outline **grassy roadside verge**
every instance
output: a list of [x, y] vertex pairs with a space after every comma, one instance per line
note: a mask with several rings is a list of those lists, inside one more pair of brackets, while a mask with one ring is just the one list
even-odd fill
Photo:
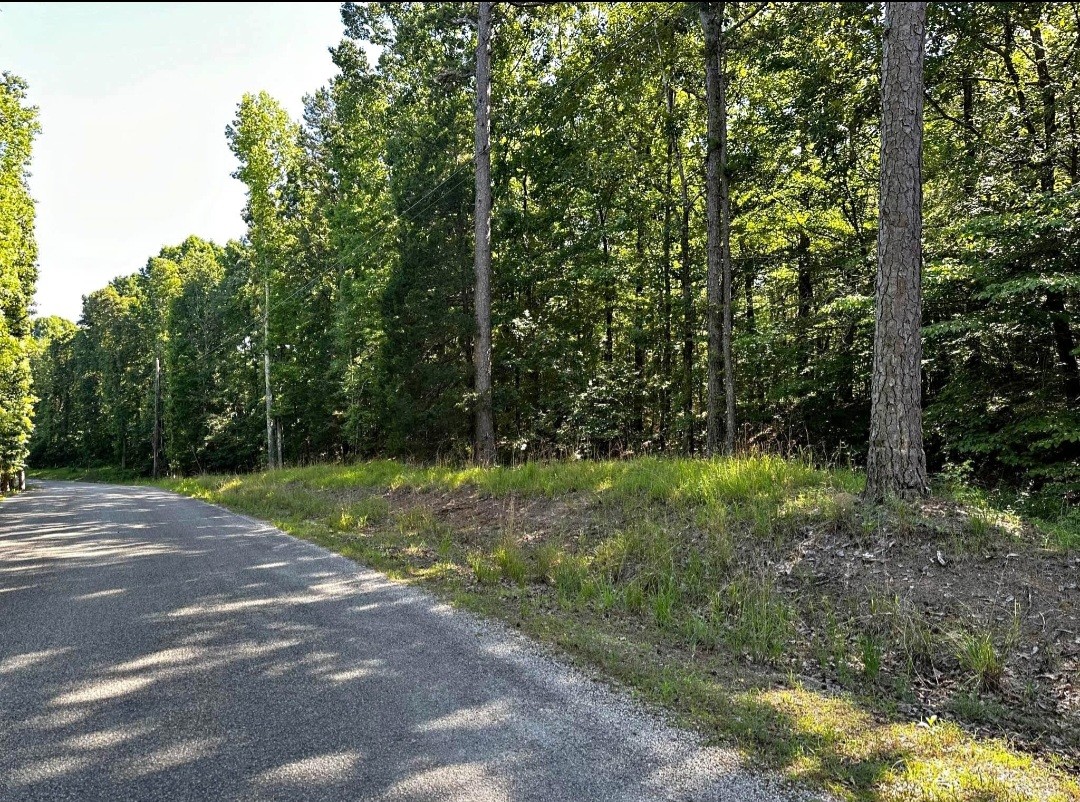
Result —
[[[1073, 719], [1062, 713], [1057, 728], [1038, 725], [1040, 706], [1055, 688], [1032, 685], [1043, 668], [1023, 659], [1034, 637], [1065, 671], [1070, 653], [1044, 641], [1031, 622], [1047, 616], [1035, 601], [1000, 617], [967, 615], [970, 609], [989, 610], [979, 578], [993, 576], [1003, 603], [1011, 586], [1001, 580], [1006, 567], [1028, 586], [1050, 567], [1068, 573], [1074, 558], [1013, 518], [991, 509], [938, 500], [923, 506], [865, 510], [856, 499], [861, 479], [848, 471], [827, 472], [769, 456], [722, 461], [656, 460], [538, 464], [489, 470], [410, 466], [390, 461], [308, 468], [239, 477], [210, 476], [163, 482], [166, 487], [249, 514], [398, 577], [422, 584], [465, 608], [496, 617], [619, 681], [687, 723], [808, 785], [859, 800], [1066, 800], [1080, 798], [1071, 763]], [[1048, 597], [1042, 607], [1071, 603], [1071, 597]], [[932, 597], [953, 597], [957, 604], [929, 604]]]
[[139, 484], [144, 482], [140, 475], [134, 471], [110, 467], [80, 468], [66, 467], [64, 468], [28, 469], [28, 477], [46, 480], [77, 481], [83, 481], [122, 484]]

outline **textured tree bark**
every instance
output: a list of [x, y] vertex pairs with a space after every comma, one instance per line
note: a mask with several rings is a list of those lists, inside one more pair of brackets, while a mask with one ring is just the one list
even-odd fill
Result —
[[1038, 23], [1031, 27], [1032, 44], [1036, 67], [1037, 83], [1042, 102], [1043, 120], [1043, 147], [1044, 157], [1040, 165], [1040, 182], [1044, 191], [1051, 192], [1055, 190], [1057, 114], [1056, 110], [1057, 102], [1054, 82], [1050, 74], [1041, 27]]
[[[605, 321], [605, 332], [603, 354], [604, 362], [610, 365], [613, 361], [613, 318], [614, 304], [612, 287], [609, 282], [605, 295], [604, 317]], [[601, 242], [604, 266], [606, 271], [610, 264], [610, 243], [606, 230], [607, 215], [605, 209], [601, 207], [598, 215], [601, 228]]]
[[[700, 15], [705, 40], [707, 128], [706, 177], [707, 236], [707, 393], [706, 400], [707, 416], [706, 449], [709, 456], [720, 454], [720, 399], [722, 362], [725, 391], [729, 386], [730, 345], [722, 335], [730, 329], [730, 280], [723, 283], [725, 305], [721, 299], [721, 272], [726, 273], [730, 279], [730, 261], [724, 246], [726, 229], [724, 211], [727, 207], [726, 150], [726, 84], [722, 70], [723, 48], [722, 22], [725, 3], [706, 2], [701, 4]], [[725, 432], [724, 451], [730, 453], [729, 439], [733, 444], [733, 420], [728, 420], [731, 431]], [[726, 416], [733, 419], [733, 382], [730, 388], [731, 404]]]
[[661, 384], [658, 441], [659, 449], [662, 453], [667, 450], [671, 405], [670, 386], [667, 379], [671, 374], [673, 355], [672, 326], [672, 259], [674, 203], [673, 167], [675, 143], [674, 106], [674, 91], [665, 77], [664, 89], [667, 115], [665, 121], [667, 159], [665, 164], [663, 225], [662, 230], [662, 308], [663, 338], [660, 356], [660, 376], [664, 378]]
[[279, 419], [274, 419], [275, 446], [276, 450], [276, 467], [279, 469], [283, 467], [283, 428]]
[[477, 333], [474, 356], [476, 404], [476, 461], [482, 465], [492, 465], [496, 461], [492, 403], [492, 358], [490, 285], [491, 281], [491, 221], [492, 195], [490, 171], [490, 71], [492, 2], [480, 2], [479, 7], [476, 64], [475, 184], [475, 294], [474, 299]]
[[692, 455], [696, 449], [695, 423], [693, 414], [694, 402], [694, 387], [693, 366], [695, 345], [694, 326], [694, 306], [690, 243], [690, 219], [692, 210], [679, 131], [673, 126], [672, 134], [674, 145], [676, 163], [679, 175], [682, 211], [680, 225], [680, 258], [679, 275], [682, 303], [682, 411], [686, 426], [685, 452]]
[[723, 380], [725, 396], [725, 421], [723, 450], [726, 455], [734, 454], [736, 422], [736, 410], [732, 343], [733, 337], [733, 314], [732, 309], [733, 277], [730, 236], [731, 219], [728, 165], [726, 46], [723, 37], [723, 12], [722, 3], [719, 16], [720, 25], [719, 50], [718, 54], [720, 131], [720, 180], [721, 242], [722, 330], [721, 335], [723, 362]]
[[[646, 324], [641, 311], [638, 311], [634, 331], [634, 380], [635, 384], [634, 403], [634, 427], [639, 443], [645, 428], [645, 394], [643, 393], [645, 376], [645, 349], [643, 339], [643, 334]], [[644, 294], [644, 281], [647, 264], [645, 252], [645, 218], [639, 218], [635, 249], [638, 260], [638, 270], [635, 279], [635, 310], [641, 310], [645, 307], [640, 302]]]
[[1080, 181], [1080, 145], [1077, 140], [1077, 116], [1074, 104], [1070, 101], [1067, 106], [1068, 130], [1068, 138], [1069, 142], [1068, 151], [1068, 174], [1071, 186], [1076, 186]]
[[923, 445], [921, 402], [921, 290], [923, 71], [926, 4], [922, 2], [886, 2], [882, 74], [881, 166], [877, 270], [875, 294], [875, 329], [866, 496], [877, 501], [891, 494], [909, 498], [927, 493], [926, 463]]
[[810, 260], [810, 239], [806, 231], [800, 231], [797, 246], [797, 292], [798, 298], [797, 317], [804, 322], [811, 314], [814, 294]]
[[755, 311], [753, 293], [756, 276], [754, 270], [748, 270], [744, 276], [745, 306], [746, 329], [749, 334], [756, 334], [756, 315]]
[[969, 198], [973, 196], [976, 190], [977, 172], [976, 168], [977, 148], [977, 140], [974, 130], [974, 78], [965, 75], [961, 78], [962, 100], [962, 110], [964, 126], [963, 134], [964, 140], [965, 163], [963, 171], [962, 185], [965, 193]]

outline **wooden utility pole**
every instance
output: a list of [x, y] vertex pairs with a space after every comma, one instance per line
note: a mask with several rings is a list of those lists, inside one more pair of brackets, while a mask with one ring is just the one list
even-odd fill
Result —
[[491, 280], [491, 223], [492, 193], [490, 173], [490, 93], [491, 19], [493, 2], [479, 2], [476, 65], [475, 176], [475, 289], [474, 302], [477, 332], [474, 357], [476, 404], [476, 461], [482, 465], [493, 465], [496, 457], [492, 405]]
[[162, 428], [161, 423], [161, 376], [160, 357], [155, 356], [154, 389], [154, 416], [153, 439], [153, 478], [157, 479], [160, 475], [160, 461]]
[[731, 344], [732, 334], [729, 182], [727, 168], [727, 79], [725, 69], [724, 2], [706, 2], [701, 4], [700, 15], [705, 42], [707, 126], [706, 182], [707, 196], [707, 330], [708, 337], [707, 451], [710, 456], [720, 452], [720, 385], [723, 380], [725, 399], [723, 453], [730, 455], [734, 451], [735, 407], [734, 375]]
[[923, 73], [926, 2], [886, 2], [881, 85], [882, 112], [881, 127], [879, 220], [875, 298], [875, 327], [866, 496], [878, 501], [888, 495], [912, 498], [927, 493], [926, 463], [923, 442], [921, 406], [921, 329], [922, 205]]
[[276, 458], [278, 450], [275, 446], [275, 438], [274, 425], [272, 417], [272, 397], [269, 328], [269, 315], [270, 293], [269, 280], [268, 275], [264, 280], [264, 302], [263, 313], [264, 349], [265, 406], [267, 438], [267, 463], [268, 469], [272, 470], [278, 467]]

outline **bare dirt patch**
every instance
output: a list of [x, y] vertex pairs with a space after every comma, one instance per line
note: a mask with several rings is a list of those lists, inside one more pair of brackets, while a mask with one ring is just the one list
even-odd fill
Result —
[[[900, 523], [893, 516], [873, 527], [806, 526], [788, 555], [774, 565], [778, 581], [789, 594], [803, 602], [816, 596], [829, 599], [849, 617], [848, 652], [859, 654], [859, 640], [876, 634], [883, 652], [882, 674], [910, 679], [910, 692], [897, 706], [901, 713], [926, 717], [949, 711], [981, 734], [1006, 735], [1032, 749], [1057, 753], [1075, 763], [1080, 752], [1080, 557], [1038, 547], [1035, 532], [1021, 526], [1006, 528], [991, 521], [988, 531], [973, 537], [969, 509], [938, 499], [918, 506], [912, 519]], [[829, 625], [818, 606], [803, 604], [805, 637], [820, 640]], [[972, 665], [971, 650], [985, 650], [984, 660], [997, 663], [1000, 674], [980, 680]], [[926, 643], [903, 644], [900, 636], [906, 627], [915, 639], [924, 634]], [[810, 655], [804, 655], [803, 669], [810, 669]]]

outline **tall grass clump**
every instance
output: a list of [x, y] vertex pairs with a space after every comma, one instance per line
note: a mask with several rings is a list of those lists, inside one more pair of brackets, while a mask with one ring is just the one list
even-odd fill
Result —
[[784, 655], [794, 634], [795, 613], [791, 606], [765, 578], [742, 575], [734, 579], [714, 597], [712, 615], [714, 623], [723, 633], [724, 639], [734, 651], [745, 653], [758, 662], [776, 663]]

